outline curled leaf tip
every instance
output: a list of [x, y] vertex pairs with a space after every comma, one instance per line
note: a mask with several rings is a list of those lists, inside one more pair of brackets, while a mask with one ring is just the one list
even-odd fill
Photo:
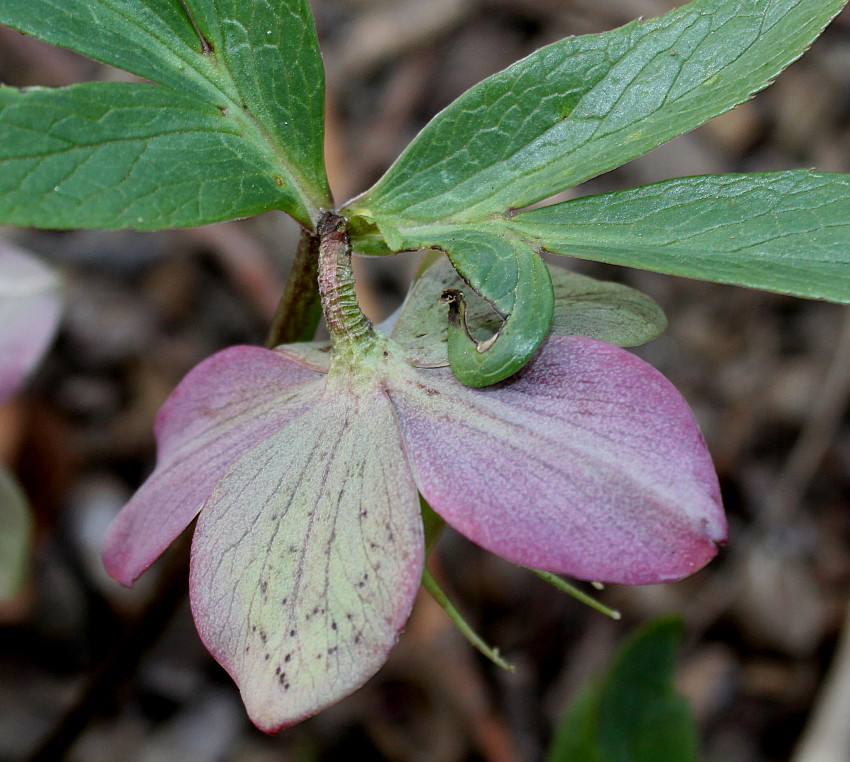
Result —
[[491, 349], [499, 337], [504, 326], [504, 318], [498, 330], [491, 336], [484, 340], [478, 340], [472, 332], [467, 320], [467, 304], [463, 292], [456, 289], [445, 289], [440, 297], [440, 301], [449, 305], [448, 319], [450, 324], [448, 338], [450, 344], [456, 342], [452, 335], [457, 331], [462, 331], [470, 342], [475, 346], [475, 351], [481, 354]]

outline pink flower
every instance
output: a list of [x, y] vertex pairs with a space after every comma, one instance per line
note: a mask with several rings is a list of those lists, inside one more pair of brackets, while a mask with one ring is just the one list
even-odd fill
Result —
[[290, 345], [271, 350], [240, 346], [220, 352], [189, 372], [159, 413], [156, 429], [159, 451], [156, 469], [111, 527], [105, 546], [105, 566], [118, 581], [130, 585], [200, 512], [192, 548], [190, 591], [195, 622], [206, 646], [237, 682], [251, 719], [267, 733], [292, 724], [352, 693], [381, 667], [409, 616], [425, 562], [418, 490], [452, 527], [479, 545], [515, 563], [585, 579], [628, 584], [656, 583], [682, 578], [708, 563], [727, 534], [716, 477], [699, 430], [684, 400], [663, 376], [631, 353], [592, 338], [552, 335], [521, 373], [493, 387], [471, 389], [459, 384], [447, 367], [414, 367], [417, 343], [404, 331], [387, 338], [371, 329], [344, 299], [333, 301], [347, 284], [322, 282], [326, 316], [335, 342], [332, 354], [308, 345]]
[[57, 328], [61, 307], [59, 279], [50, 269], [22, 251], [0, 241], [0, 404], [17, 391], [48, 348]]

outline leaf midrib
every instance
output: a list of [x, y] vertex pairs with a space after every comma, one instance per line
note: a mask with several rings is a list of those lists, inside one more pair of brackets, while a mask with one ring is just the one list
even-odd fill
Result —
[[[259, 143], [269, 148], [273, 158], [272, 164], [278, 163], [284, 174], [293, 179], [292, 187], [312, 221], [316, 214], [316, 205], [302, 186], [308, 186], [300, 172], [295, 171], [293, 164], [277, 141], [273, 139], [263, 124], [249, 111], [243, 107], [241, 95], [233, 73], [213, 51], [210, 55], [196, 52], [182, 45], [176, 48], [154, 30], [142, 27], [119, 5], [112, 0], [103, 0], [113, 12], [125, 19], [126, 23], [154, 40], [178, 60], [184, 63], [188, 68], [173, 67], [182, 75], [192, 73], [198, 76], [186, 76], [189, 80], [201, 85], [203, 89], [226, 100], [226, 104], [211, 102], [216, 107], [223, 106], [222, 117], [235, 123], [241, 134], [245, 135], [243, 125], [259, 135]], [[242, 115], [242, 119], [232, 118], [236, 114]], [[170, 89], [175, 89], [168, 85], [161, 85]]]
[[[427, 224], [468, 226], [478, 221], [497, 219], [512, 210], [508, 209], [494, 209], [489, 199], [483, 199], [456, 213], [430, 220], [413, 216], [405, 217], [404, 213], [391, 215], [397, 227], [413, 226], [418, 227]], [[463, 185], [470, 183], [508, 162], [515, 159], [517, 151], [509, 156], [493, 161], [462, 180]], [[550, 161], [533, 167], [525, 172], [512, 173], [509, 185], [524, 181], [560, 161], [560, 157], [553, 157]], [[762, 17], [760, 31], [740, 52], [735, 62], [743, 56], [760, 40], [781, 23], [781, 19], [777, 19], [765, 30], [766, 19]], [[457, 186], [447, 189], [443, 189], [427, 198], [420, 198], [411, 208], [426, 206], [435, 200], [451, 195], [457, 191]], [[675, 12], [652, 19], [650, 23], [665, 20], [666, 24], [657, 23], [655, 32], [661, 32], [679, 20], [680, 14]], [[675, 101], [684, 110], [688, 109], [688, 102], [693, 100], [695, 90], [698, 94], [703, 83], [698, 83], [685, 93], [680, 94]], [[522, 148], [527, 151], [530, 146], [540, 142], [561, 126], [560, 122], [553, 125], [536, 136], [532, 142]], [[635, 124], [630, 124], [603, 135], [601, 139], [614, 140], [617, 136], [634, 129]], [[597, 81], [592, 89], [584, 93], [570, 112], [574, 112], [599, 85]], [[350, 208], [357, 213], [369, 213], [368, 205], [360, 210], [356, 199], [350, 203]], [[597, 132], [595, 132], [573, 150], [578, 151], [595, 140]], [[657, 118], [658, 111], [668, 104], [669, 91], [663, 102], [648, 118]], [[776, 55], [772, 59], [759, 62], [759, 68], [763, 70], [771, 65]], [[690, 131], [691, 127], [683, 129], [669, 139]], [[680, 38], [694, 23], [689, 23], [686, 28], [681, 30]], [[507, 187], [503, 181], [499, 188]], [[443, 162], [449, 161], [452, 157], [446, 157]], [[625, 52], [626, 56], [634, 51], [630, 50]], [[620, 164], [626, 163], [630, 159], [626, 158]], [[611, 170], [603, 169], [599, 174]], [[617, 64], [624, 59], [619, 58]], [[679, 10], [685, 11], [686, 6]], [[752, 92], [747, 98], [753, 97]], [[721, 71], [712, 76], [718, 76]], [[712, 33], [718, 32], [713, 28]], [[366, 195], [368, 201], [369, 191]]]
[[[748, 245], [738, 247], [711, 248], [694, 236], [694, 246], [681, 246], [679, 240], [670, 243], [644, 244], [635, 241], [626, 243], [620, 238], [601, 237], [593, 240], [593, 222], [582, 226], [579, 234], [591, 240], [559, 241], [559, 248], [569, 248], [577, 251], [608, 250], [612, 251], [627, 250], [631, 252], [662, 252], [669, 255], [691, 256], [696, 249], [701, 252], [725, 254], [745, 252], [750, 256], [756, 256], [769, 262], [775, 262], [776, 254], [753, 250], [773, 241], [831, 228], [845, 228], [846, 224], [838, 222], [820, 224], [809, 229], [771, 236]], [[448, 222], [401, 227], [400, 231], [405, 238], [411, 241], [433, 240], [438, 241], [468, 231], [489, 234], [503, 239], [508, 238], [522, 242], [534, 248], [546, 248], [547, 236], [541, 230], [544, 226], [561, 227], [556, 223], [543, 223], [539, 225], [509, 220], [492, 220], [480, 222], [460, 222], [455, 224]], [[815, 264], [827, 264], [823, 259], [795, 255], [793, 261]]]

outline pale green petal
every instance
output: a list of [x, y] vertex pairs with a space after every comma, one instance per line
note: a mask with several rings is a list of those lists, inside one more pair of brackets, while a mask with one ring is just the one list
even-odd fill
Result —
[[207, 647], [238, 683], [250, 717], [261, 728], [269, 733], [317, 712], [354, 691], [380, 668], [408, 617], [421, 577], [424, 545], [417, 493], [403, 453], [400, 435], [389, 399], [375, 386], [353, 391], [347, 378], [336, 385], [331, 378], [324, 394], [308, 411], [242, 457], [221, 480], [201, 514], [193, 545], [191, 596], [196, 624]]

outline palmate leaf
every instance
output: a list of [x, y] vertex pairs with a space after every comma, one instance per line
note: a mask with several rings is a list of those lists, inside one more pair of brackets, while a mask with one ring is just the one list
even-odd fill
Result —
[[397, 228], [435, 221], [473, 222], [528, 205], [618, 166], [734, 107], [768, 84], [780, 71], [799, 57], [843, 6], [847, 0], [697, 0], [656, 19], [634, 22], [610, 32], [565, 39], [540, 50], [472, 88], [432, 120], [378, 183], [366, 194], [349, 205], [349, 211]]
[[[21, 95], [5, 88], [0, 103], [0, 134], [3, 148], [0, 173], [35, 174], [41, 195], [31, 192], [25, 209], [18, 194], [0, 194], [0, 222], [53, 227], [141, 227], [149, 229], [206, 223], [280, 207], [308, 226], [320, 208], [331, 204], [322, 158], [324, 78], [312, 17], [306, 0], [267, 0], [251, 3], [205, 0], [62, 0], [0, 0], [0, 22], [50, 43], [63, 46], [164, 85], [167, 89], [136, 85], [66, 94], [63, 88], [52, 95], [36, 90], [30, 114], [30, 90]], [[128, 110], [172, 106], [187, 113], [170, 112], [169, 128], [155, 146], [169, 153], [170, 175], [185, 177], [184, 187], [193, 184], [206, 200], [194, 209], [183, 206], [185, 193], [172, 196], [173, 185], [151, 197], [150, 188], [163, 171], [162, 150], [140, 153], [138, 143], [124, 141], [121, 119], [143, 120], [143, 112], [128, 117]], [[82, 172], [94, 181], [98, 172], [123, 185], [121, 196], [131, 204], [139, 201], [144, 220], [106, 203], [106, 196], [49, 198], [50, 191], [69, 176]], [[72, 118], [92, 119], [87, 138], [63, 143], [34, 154], [33, 141], [50, 138], [63, 122], [49, 123], [43, 109], [70, 108]], [[135, 184], [102, 159], [132, 168], [136, 177], [147, 177], [135, 199], [126, 199]], [[105, 150], [79, 165], [82, 150], [99, 143]], [[205, 165], [213, 166], [213, 183], [200, 185]], [[219, 153], [222, 140], [210, 140], [208, 133], [226, 134], [223, 162]], [[67, 101], [86, 96], [89, 100], [84, 106], [70, 106]], [[176, 126], [185, 118], [183, 139], [177, 137]], [[227, 181], [221, 183], [221, 164], [227, 162]], [[99, 119], [84, 109], [100, 111]]]
[[697, 762], [697, 743], [694, 723], [687, 702], [676, 694], [672, 681], [676, 651], [681, 637], [682, 623], [677, 617], [664, 617], [641, 628], [623, 645], [605, 674], [582, 691], [562, 721], [547, 757], [547, 762]]
[[850, 302], [850, 175], [816, 174], [804, 170], [747, 175], [728, 175], [680, 178], [640, 188], [578, 199], [517, 215], [510, 224], [513, 229], [551, 251], [572, 256], [718, 282], [840, 302]]
[[[612, 257], [595, 242], [584, 247], [551, 212], [517, 214], [517, 210], [626, 162], [746, 100], [804, 52], [847, 0], [696, 0], [657, 19], [633, 23], [607, 33], [567, 39], [543, 49], [476, 86], [435, 117], [372, 190], [348, 204], [355, 249], [367, 253], [384, 253], [421, 245], [446, 248], [460, 230], [501, 238], [522, 257], [531, 258], [546, 249], [669, 272], [653, 260], [658, 251], [634, 249], [628, 262]], [[493, 383], [499, 373], [525, 361], [542, 337], [527, 332], [548, 330], [541, 319], [499, 336], [484, 352], [514, 357], [510, 365], [472, 356], [465, 344], [463, 367], [452, 359], [452, 368], [465, 384]], [[482, 253], [462, 246], [449, 256], [471, 287], [485, 299], [521, 305], [535, 297], [518, 284], [515, 298], [488, 290], [492, 284], [503, 290], [507, 282], [476, 280]], [[746, 269], [766, 270], [755, 245], [744, 251], [730, 225], [719, 225], [711, 243], [720, 252], [726, 235], [729, 250], [746, 253], [722, 277], [728, 282], [763, 286], [756, 276], [747, 284]], [[795, 240], [776, 235], [772, 258], [785, 258], [801, 277], [807, 273], [798, 245], [813, 216], [804, 208], [800, 218], [786, 217], [800, 234]], [[701, 270], [685, 262], [680, 250], [675, 271]], [[688, 238], [687, 219], [675, 227], [679, 240]], [[592, 223], [581, 226], [580, 233], [591, 239]], [[620, 217], [621, 232], [627, 236], [628, 218]], [[835, 182], [830, 190], [840, 196], [847, 193]], [[789, 242], [795, 251], [780, 248]]]

